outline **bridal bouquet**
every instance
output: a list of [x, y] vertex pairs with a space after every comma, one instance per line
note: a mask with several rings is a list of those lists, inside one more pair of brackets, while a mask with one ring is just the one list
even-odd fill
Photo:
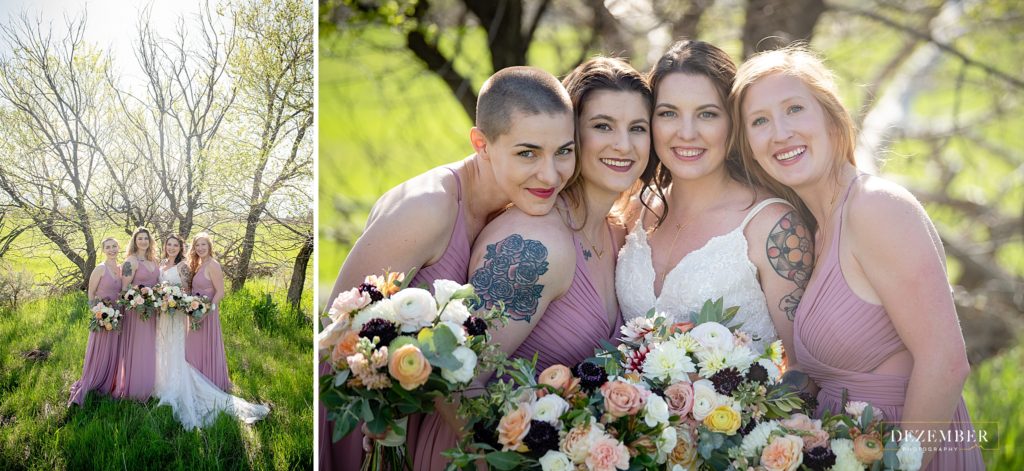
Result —
[[199, 330], [201, 326], [201, 321], [206, 314], [211, 310], [211, 300], [207, 296], [195, 294], [197, 295], [186, 295], [182, 298], [181, 305], [185, 315], [189, 317], [192, 330]]
[[321, 378], [321, 400], [328, 411], [328, 418], [334, 421], [334, 441], [339, 440], [351, 432], [362, 420], [370, 433], [388, 437], [374, 442], [374, 452], [369, 455], [367, 464], [372, 467], [403, 467], [406, 422], [408, 415], [433, 411], [435, 399], [448, 398], [467, 387], [480, 371], [493, 369], [500, 357], [497, 346], [491, 344], [488, 330], [494, 323], [505, 320], [503, 309], [471, 314], [469, 302], [476, 298], [472, 285], [462, 285], [449, 280], [435, 280], [433, 296], [428, 290], [406, 286], [414, 274], [386, 273], [382, 276], [369, 276], [357, 287], [342, 293], [333, 301], [329, 314], [331, 321], [316, 337], [321, 359], [329, 365], [330, 371]]
[[168, 314], [174, 314], [182, 312], [185, 302], [186, 295], [179, 285], [163, 282], [154, 287], [155, 295], [161, 300], [161, 312]]
[[582, 469], [591, 470], [646, 470], [663, 469], [675, 462], [679, 433], [688, 433], [677, 410], [663, 391], [650, 389], [646, 384], [628, 378], [612, 377], [597, 363], [583, 362], [572, 368], [556, 364], [535, 375], [536, 356], [532, 361], [515, 359], [509, 368], [499, 369], [498, 376], [509, 376], [511, 380], [501, 379], [489, 385], [484, 395], [464, 400], [459, 412], [470, 418], [470, 426], [474, 433], [466, 437], [458, 448], [444, 452], [456, 467], [472, 469], [477, 460], [483, 459], [494, 469], [564, 470]]
[[102, 331], [120, 330], [120, 325], [121, 313], [110, 299], [103, 299], [95, 303], [90, 309], [92, 316], [89, 323], [89, 331]]
[[679, 456], [688, 458], [677, 464], [684, 468], [705, 464], [708, 468], [725, 469], [729, 464], [728, 450], [739, 445], [742, 438], [760, 421], [785, 418], [804, 404], [797, 394], [780, 384], [783, 352], [781, 341], [774, 342], [761, 351], [755, 351], [750, 336], [741, 330], [727, 328], [738, 311], [738, 307], [724, 308], [723, 299], [705, 302], [700, 313], [693, 313], [689, 322], [670, 324], [664, 315], [651, 310], [646, 317], [630, 320], [622, 329], [622, 342], [617, 348], [608, 344], [598, 351], [598, 358], [604, 358], [609, 374], [621, 374], [646, 384], [649, 389], [663, 391], [674, 412], [690, 425], [684, 446], [691, 448], [679, 451]]
[[135, 310], [142, 320], [146, 320], [162, 309], [163, 301], [154, 288], [140, 285], [129, 288], [121, 294], [119, 304], [125, 308]]
[[[760, 423], [743, 439], [740, 446], [730, 450], [729, 455], [733, 460], [732, 464], [736, 469], [761, 468], [775, 470], [804, 468], [814, 470], [916, 470], [920, 468], [923, 453], [920, 442], [913, 434], [902, 434], [897, 427], [885, 422], [878, 411], [865, 402], [847, 402], [844, 414], [833, 415], [827, 412], [821, 420], [812, 420], [804, 414], [795, 414], [784, 420], [771, 420]], [[899, 442], [894, 441], [897, 436], [903, 436]]]

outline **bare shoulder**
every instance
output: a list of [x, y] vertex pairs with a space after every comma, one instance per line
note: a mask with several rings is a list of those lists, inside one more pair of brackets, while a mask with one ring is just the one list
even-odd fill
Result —
[[933, 227], [925, 209], [912, 193], [896, 183], [877, 177], [872, 177], [861, 180], [851, 193], [846, 209], [846, 219], [851, 235], [857, 239], [882, 237], [888, 239], [901, 239], [906, 240], [908, 236], [927, 235]]
[[207, 263], [208, 265], [208, 269], [211, 274], [222, 274], [223, 272], [222, 266], [220, 262], [215, 259], [211, 258]]
[[478, 265], [484, 264], [504, 253], [546, 264], [546, 278], [557, 284], [570, 277], [574, 271], [576, 251], [572, 241], [572, 234], [555, 210], [543, 216], [535, 216], [529, 215], [513, 207], [490, 222], [479, 235], [473, 249], [473, 260], [479, 260]]
[[427, 240], [446, 234], [455, 223], [458, 208], [457, 185], [451, 172], [443, 168], [435, 168], [402, 183], [383, 194], [374, 205], [368, 219], [365, 232], [370, 233], [375, 237], [398, 233], [408, 233], [409, 228], [416, 228], [416, 232], [425, 236], [421, 239]]
[[[750, 242], [763, 241], [772, 234], [781, 231], [794, 233], [800, 231], [800, 237], [805, 237], [812, 239], [808, 233], [806, 223], [789, 203], [779, 201], [771, 203], [761, 209], [749, 222], [744, 232]], [[756, 203], [762, 203], [763, 199]]]

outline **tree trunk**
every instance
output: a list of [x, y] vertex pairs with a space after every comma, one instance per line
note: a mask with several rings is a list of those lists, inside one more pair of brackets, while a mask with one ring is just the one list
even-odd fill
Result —
[[826, 8], [823, 0], [748, 0], [742, 37], [743, 43], [743, 60], [756, 52], [780, 48], [798, 40], [811, 41], [815, 25]]
[[299, 308], [308, 266], [314, 249], [314, 238], [312, 233], [309, 233], [303, 245], [297, 254], [288, 290], [287, 300], [295, 309]]
[[250, 262], [254, 251], [255, 237], [256, 230], [265, 207], [265, 202], [259, 202], [250, 207], [246, 221], [246, 228], [242, 242], [241, 252], [233, 274], [231, 276], [231, 290], [234, 292], [242, 288], [247, 280]]

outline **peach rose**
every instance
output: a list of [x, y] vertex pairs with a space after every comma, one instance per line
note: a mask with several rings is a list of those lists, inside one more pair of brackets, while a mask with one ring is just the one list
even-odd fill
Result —
[[573, 463], [580, 464], [584, 462], [589, 451], [589, 445], [591, 432], [594, 425], [589, 424], [572, 428], [561, 441], [560, 446], [560, 450], [568, 456]]
[[613, 471], [617, 469], [625, 470], [629, 468], [629, 460], [630, 456], [627, 447], [610, 436], [604, 435], [591, 442], [589, 454], [585, 460], [588, 469], [592, 471]]
[[816, 430], [812, 431], [810, 435], [801, 436], [804, 442], [804, 451], [806, 452], [818, 447], [827, 447], [829, 443], [829, 433], [821, 429]]
[[337, 366], [341, 365], [346, 358], [355, 354], [358, 346], [359, 336], [357, 332], [350, 330], [343, 333], [334, 348], [331, 355], [331, 361], [333, 365]]
[[777, 437], [762, 451], [760, 463], [767, 471], [793, 471], [799, 468], [803, 457], [803, 441], [800, 437], [793, 435], [786, 435], [781, 437]]
[[431, 366], [418, 347], [412, 344], [406, 344], [394, 351], [391, 356], [388, 366], [388, 371], [392, 377], [398, 380], [403, 389], [412, 390], [420, 386], [426, 382], [432, 370]]
[[790, 429], [803, 431], [809, 433], [809, 435], [803, 435], [802, 438], [804, 442], [804, 450], [808, 451], [820, 446], [827, 446], [829, 441], [829, 437], [828, 433], [821, 429], [821, 420], [813, 420], [804, 414], [798, 413], [792, 415], [789, 419], [781, 420], [780, 425]]
[[541, 384], [550, 386], [560, 391], [564, 389], [569, 383], [572, 378], [572, 374], [569, 368], [560, 364], [555, 364], [542, 371], [538, 378], [538, 383]]
[[694, 396], [692, 384], [685, 382], [680, 382], [672, 385], [665, 389], [664, 393], [666, 401], [672, 414], [682, 417], [687, 415], [692, 410]]
[[697, 460], [697, 439], [695, 434], [696, 426], [682, 425], [676, 426], [677, 436], [676, 446], [668, 456], [668, 463], [672, 465], [678, 465], [685, 469], [689, 469], [693, 468]]
[[607, 382], [599, 388], [605, 400], [605, 407], [609, 415], [616, 418], [637, 414], [643, 407], [645, 402], [645, 397], [637, 387], [631, 384], [618, 380]]
[[502, 446], [502, 451], [525, 451], [522, 441], [529, 431], [531, 422], [532, 412], [530, 405], [527, 403], [521, 403], [518, 408], [502, 417], [497, 428], [498, 434], [498, 441]]
[[883, 458], [884, 448], [882, 441], [874, 434], [865, 434], [857, 437], [854, 441], [854, 454], [858, 461], [866, 465], [870, 465], [875, 462]]

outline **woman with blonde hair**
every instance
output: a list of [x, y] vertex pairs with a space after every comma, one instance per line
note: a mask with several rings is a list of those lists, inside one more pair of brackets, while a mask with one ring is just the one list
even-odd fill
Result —
[[[113, 389], [120, 357], [119, 353], [121, 334], [118, 330], [91, 331], [89, 335], [81, 379], [73, 384], [70, 391], [69, 404], [83, 405], [87, 391], [93, 390], [103, 395], [110, 394]], [[88, 291], [88, 299], [90, 307], [101, 301], [108, 306], [113, 306], [121, 292], [121, 270], [116, 262], [120, 247], [116, 239], [107, 236], [101, 243], [102, 252], [106, 255], [106, 260], [94, 269], [89, 278]]]
[[188, 252], [188, 268], [191, 274], [191, 294], [207, 296], [212, 302], [211, 309], [200, 322], [198, 329], [189, 329], [186, 338], [185, 352], [187, 361], [219, 388], [228, 392], [232, 387], [228, 372], [219, 317], [220, 312], [219, 305], [225, 295], [224, 282], [224, 275], [221, 264], [216, 260], [211, 237], [203, 231], [194, 237]]
[[[126, 397], [144, 402], [149, 399], [154, 386], [156, 319], [142, 319], [136, 310], [128, 309], [122, 317], [121, 364], [113, 396], [120, 398]], [[121, 270], [122, 290], [132, 287], [144, 287], [151, 288], [159, 282], [159, 265], [150, 231], [140, 226], [133, 232]]]
[[871, 403], [884, 417], [916, 435], [922, 434], [925, 469], [984, 469], [978, 444], [928, 441], [928, 436], [975, 436], [961, 393], [969, 368], [944, 263], [944, 251], [938, 235], [922, 205], [907, 190], [894, 183], [858, 171], [854, 159], [855, 132], [851, 118], [839, 99], [834, 78], [822, 61], [802, 47], [758, 53], [740, 67], [730, 95], [731, 109], [739, 121], [733, 130], [745, 164], [753, 177], [763, 185], [793, 191], [817, 222], [815, 266], [793, 324], [795, 353], [802, 368], [819, 387], [817, 414], [843, 411], [843, 398]]

